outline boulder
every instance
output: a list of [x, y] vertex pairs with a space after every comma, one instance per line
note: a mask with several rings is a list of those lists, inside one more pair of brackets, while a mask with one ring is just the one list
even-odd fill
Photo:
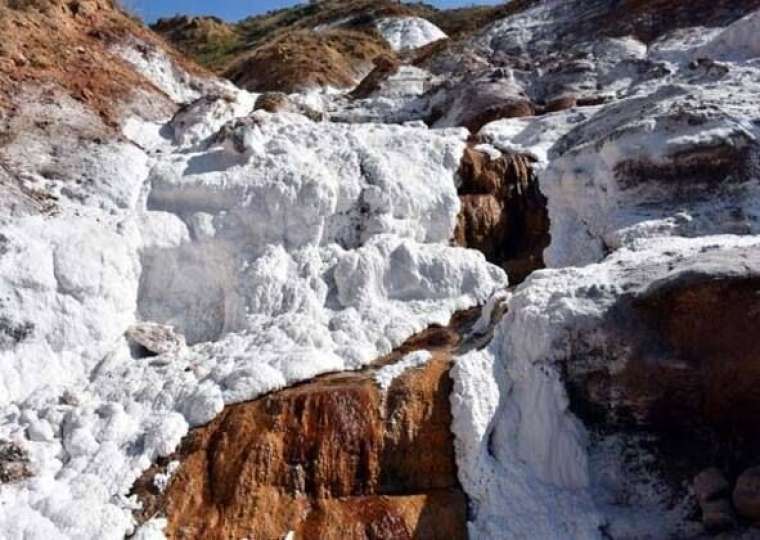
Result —
[[713, 532], [718, 532], [733, 529], [736, 525], [736, 519], [734, 511], [728, 498], [709, 501], [702, 505], [703, 524], [708, 531]]
[[132, 349], [134, 355], [138, 357], [153, 356], [164, 354], [169, 354], [178, 352], [185, 347], [185, 338], [180, 334], [176, 333], [173, 326], [145, 322], [133, 325], [127, 330], [126, 335]]
[[701, 505], [707, 502], [725, 498], [729, 495], [730, 486], [727, 480], [723, 474], [719, 469], [713, 467], [704, 470], [697, 475], [694, 480], [693, 487], [694, 493]]
[[288, 95], [282, 92], [266, 92], [259, 95], [254, 106], [254, 110], [264, 110], [271, 113], [284, 112], [294, 112], [294, 105], [288, 97]]
[[543, 112], [548, 113], [557, 112], [572, 108], [578, 106], [578, 100], [575, 96], [567, 95], [568, 96], [563, 96], [552, 99], [547, 102]]
[[320, 121], [324, 119], [324, 114], [302, 103], [297, 103], [286, 94], [282, 92], [265, 92], [257, 97], [254, 107], [254, 111], [259, 110], [264, 110], [270, 113], [279, 113], [281, 112], [301, 114], [314, 121]]
[[744, 471], [738, 478], [733, 494], [733, 501], [738, 513], [742, 518], [755, 522], [760, 522], [760, 467], [753, 467]]
[[472, 133], [476, 133], [486, 124], [499, 119], [532, 116], [536, 115], [536, 108], [510, 70], [506, 69], [499, 69], [484, 73], [477, 77], [469, 77], [457, 83], [444, 85], [438, 89], [431, 102], [432, 115], [430, 120], [435, 127], [449, 127], [460, 126], [468, 128]]
[[398, 72], [400, 65], [400, 61], [395, 57], [388, 55], [380, 55], [373, 60], [374, 68], [349, 95], [354, 99], [362, 99], [367, 98], [379, 89], [381, 84], [390, 76]]

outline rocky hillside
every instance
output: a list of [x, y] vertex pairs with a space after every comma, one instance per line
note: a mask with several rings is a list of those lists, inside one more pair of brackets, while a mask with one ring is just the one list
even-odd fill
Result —
[[236, 23], [226, 23], [218, 18], [179, 16], [158, 21], [151, 27], [180, 50], [208, 68], [253, 91], [289, 91], [304, 90], [316, 84], [321, 86], [350, 87], [367, 72], [373, 58], [381, 54], [392, 56], [450, 36], [461, 37], [469, 35], [493, 20], [515, 10], [514, 6], [494, 6], [441, 10], [423, 3], [402, 3], [392, 0], [322, 0], [247, 18]]
[[182, 18], [158, 23], [160, 33], [240, 86], [210, 74], [107, 1], [6, 0], [0, 8], [0, 538], [24, 538], [521, 539], [754, 538], [760, 521], [760, 359], [752, 331], [760, 322], [760, 0], [674, 2], [667, 0], [536, 0], [441, 13], [427, 6], [328, 0], [227, 25], [219, 20]]

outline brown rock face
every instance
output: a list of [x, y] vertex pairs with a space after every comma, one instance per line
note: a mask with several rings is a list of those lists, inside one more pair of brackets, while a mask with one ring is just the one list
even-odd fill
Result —
[[508, 70], [493, 69], [476, 76], [470, 76], [457, 83], [450, 83], [438, 89], [439, 96], [435, 98], [428, 123], [436, 127], [447, 127], [460, 126], [468, 128], [471, 133], [475, 134], [486, 124], [499, 119], [532, 116], [536, 114], [535, 106], [523, 90], [513, 79]]
[[[135, 90], [142, 89], [154, 94], [155, 105], [165, 111], [169, 109], [169, 103], [155, 93], [157, 89], [131, 67], [109, 50], [113, 44], [131, 35], [149, 44], [163, 47], [159, 39], [141, 25], [130, 19], [112, 0], [36, 0], [0, 1], [0, 109], [14, 115], [16, 111], [15, 99], [29, 86], [50, 86], [60, 90], [99, 114], [109, 128], [118, 126], [119, 106], [125, 103]], [[178, 64], [192, 73], [200, 72], [198, 68], [171, 50], [164, 50]]]
[[656, 181], [668, 186], [679, 194], [686, 196], [692, 191], [704, 192], [705, 188], [714, 189], [723, 182], [738, 183], [748, 181], [751, 175], [754, 148], [748, 140], [727, 141], [719, 145], [698, 147], [670, 155], [665, 163], [657, 164], [644, 161], [623, 161], [616, 167], [615, 174], [622, 185], [627, 188], [634, 187], [641, 183]]
[[381, 84], [389, 77], [397, 72], [400, 66], [400, 60], [389, 55], [382, 55], [377, 57], [373, 60], [374, 68], [349, 95], [355, 99], [362, 99], [367, 98], [372, 94], [379, 89]]
[[260, 95], [257, 99], [254, 106], [254, 110], [264, 110], [271, 113], [284, 112], [282, 111], [288, 112], [292, 106], [291, 102], [287, 94], [280, 92], [267, 92]]
[[[678, 422], [684, 429], [704, 422], [716, 431], [723, 440], [743, 441], [760, 450], [760, 428], [756, 416], [760, 411], [760, 344], [753, 333], [760, 323], [760, 300], [757, 295], [760, 285], [759, 279], [723, 279], [692, 283], [659, 292], [643, 300], [641, 306], [649, 321], [660, 335], [667, 352], [684, 363], [680, 366], [673, 366], [673, 372], [659, 379], [659, 384], [650, 379], [648, 386], [652, 389], [652, 421], [667, 424]], [[631, 374], [631, 385], [642, 381]]]
[[459, 172], [462, 183], [459, 191], [462, 207], [455, 233], [456, 244], [483, 252], [489, 261], [506, 269], [512, 284], [519, 283], [532, 271], [543, 267], [543, 251], [549, 244], [549, 222], [545, 199], [540, 191], [528, 157], [517, 155], [503, 155], [495, 159], [473, 148], [468, 148], [465, 152]]
[[209, 425], [191, 432], [179, 454], [182, 465], [163, 495], [154, 492], [151, 472], [135, 488], [146, 503], [145, 517], [161, 511], [169, 518], [168, 538], [240, 538], [279, 539], [292, 530], [299, 539], [337, 539], [466, 538], [466, 499], [458, 485], [450, 424], [448, 367], [451, 355], [459, 343], [459, 335], [450, 328], [438, 328], [422, 333], [384, 361], [391, 363], [410, 350], [428, 347], [434, 358], [424, 367], [408, 371], [394, 381], [385, 395], [368, 372], [332, 375], [240, 405], [229, 407]]
[[548, 101], [544, 109], [543, 113], [549, 113], [561, 111], [565, 110], [570, 109], [578, 105], [578, 99], [574, 96], [562, 96]]
[[731, 477], [756, 462], [760, 445], [760, 343], [755, 336], [760, 320], [760, 278], [700, 275], [698, 269], [637, 295], [628, 305], [621, 305], [610, 321], [630, 355], [623, 368], [608, 370], [603, 363], [585, 363], [577, 359], [568, 375], [575, 411], [589, 424], [613, 426], [617, 429], [643, 430], [657, 437], [659, 452], [674, 478], [682, 474], [692, 475], [707, 466], [720, 466]]
[[528, 99], [505, 99], [500, 103], [485, 107], [478, 111], [468, 115], [461, 121], [461, 125], [469, 129], [471, 133], [477, 133], [482, 127], [491, 122], [502, 119], [535, 116], [536, 112], [534, 105]]

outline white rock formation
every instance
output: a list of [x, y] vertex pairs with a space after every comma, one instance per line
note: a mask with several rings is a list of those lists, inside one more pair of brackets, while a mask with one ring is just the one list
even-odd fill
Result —
[[[680, 30], [660, 39], [647, 56], [627, 43], [620, 58], [593, 59], [589, 74], [615, 92], [616, 100], [606, 105], [574, 108], [540, 117], [499, 120], [482, 128], [480, 137], [500, 150], [530, 153], [536, 158], [541, 188], [549, 202], [552, 243], [544, 256], [553, 269], [536, 272], [509, 297], [509, 309], [488, 348], [462, 356], [452, 371], [455, 385], [452, 403], [460, 479], [474, 506], [470, 532], [473, 538], [601, 538], [600, 525], [611, 538], [634, 538], [693, 535], [701, 526], [690, 521], [688, 503], [674, 504], [672, 486], [645, 469], [649, 454], [623, 435], [590, 440], [586, 429], [571, 412], [564, 378], [597, 358], [612, 370], [622, 369], [628, 357], [615, 332], [632, 339], [614, 313], [628, 299], [699, 275], [711, 279], [757, 277], [760, 240], [758, 232], [760, 110], [757, 101], [758, 63], [754, 42], [757, 12], [722, 30]], [[561, 2], [547, 2], [492, 27], [485, 35], [488, 46], [518, 53], [547, 51], [551, 46], [550, 35], [569, 19]], [[665, 72], [655, 80], [640, 76], [664, 61]], [[641, 69], [633, 78], [625, 68], [630, 51]], [[637, 447], [637, 460], [625, 461], [624, 445]]]
[[431, 22], [419, 17], [387, 17], [376, 20], [376, 26], [381, 35], [385, 38], [394, 50], [399, 51], [419, 48], [433, 42], [447, 37], [445, 33]]
[[[127, 46], [118, 49], [168, 95], [189, 105], [162, 125], [131, 117], [124, 129], [131, 142], [75, 145], [66, 132], [4, 149], [47, 189], [59, 196], [56, 214], [1, 218], [0, 226], [0, 439], [20, 442], [29, 453], [33, 478], [0, 487], [0, 532], [7, 538], [122, 538], [133, 529], [134, 500], [126, 498], [133, 482], [157, 457], [170, 455], [190, 427], [209, 422], [223, 407], [331, 371], [360, 368], [433, 323], [446, 324], [454, 312], [480, 304], [507, 284], [505, 274], [477, 253], [449, 246], [459, 208], [455, 178], [467, 136], [463, 130], [433, 131], [418, 127], [318, 124], [296, 114], [249, 113], [255, 96], [188, 76], [158, 52]], [[61, 145], [67, 145], [66, 161], [54, 160], [61, 174], [40, 174]], [[159, 356], [132, 355], [124, 332], [131, 328], [130, 336]], [[171, 325], [191, 343], [187, 348], [163, 329], [143, 322]], [[69, 107], [67, 120], [88, 114], [63, 100], [59, 107]], [[196, 99], [204, 88], [228, 97]], [[151, 536], [161, 524], [154, 521], [141, 534]]]

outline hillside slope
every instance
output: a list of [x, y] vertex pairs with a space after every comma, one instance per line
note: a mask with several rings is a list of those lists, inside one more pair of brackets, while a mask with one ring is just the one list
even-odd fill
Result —
[[[176, 17], [157, 21], [151, 28], [201, 64], [251, 90], [272, 90], [287, 91], [307, 88], [316, 81], [338, 87], [344, 87], [365, 73], [373, 58], [379, 55], [395, 55], [394, 50], [420, 46], [448, 36], [464, 37], [527, 3], [522, 1], [509, 5], [440, 10], [423, 3], [401, 3], [390, 0], [326, 0], [278, 10], [244, 19], [236, 23], [227, 23], [212, 17]], [[261, 67], [279, 71], [275, 74], [259, 75]]]

